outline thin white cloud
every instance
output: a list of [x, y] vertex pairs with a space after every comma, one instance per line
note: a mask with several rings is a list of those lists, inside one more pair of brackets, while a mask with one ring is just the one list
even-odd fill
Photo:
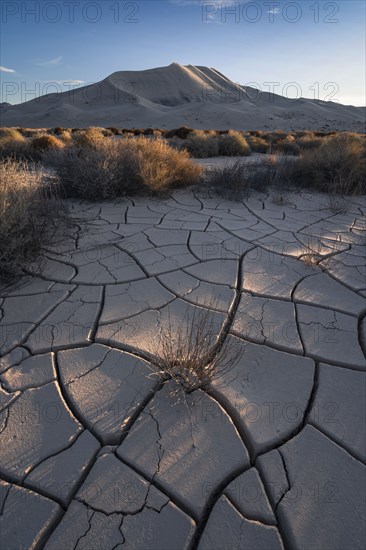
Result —
[[37, 65], [41, 67], [46, 67], [44, 68], [51, 67], [55, 67], [61, 65], [63, 58], [63, 56], [58, 56], [58, 57], [45, 61], [34, 63]]
[[268, 13], [271, 14], [275, 15], [279, 13], [279, 8], [277, 7], [274, 8], [269, 10]]
[[241, 3], [237, 0], [169, 0], [170, 4], [174, 5], [178, 7], [194, 7], [201, 8], [202, 12], [202, 21], [205, 23], [214, 23], [219, 24], [223, 23], [223, 13], [233, 7], [239, 5], [249, 2], [251, 0], [241, 0]]
[[0, 72], [11, 73], [15, 73], [16, 71], [12, 69], [2, 66], [0, 66]]

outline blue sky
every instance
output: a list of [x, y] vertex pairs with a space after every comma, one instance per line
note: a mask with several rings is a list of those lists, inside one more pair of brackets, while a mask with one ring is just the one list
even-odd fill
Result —
[[335, 100], [346, 104], [365, 105], [365, 5], [363, 1], [342, 0], [337, 2], [307, 1], [289, 2], [284, 0], [272, 1], [145, 0], [127, 1], [103, 0], [98, 2], [83, 0], [5, 1], [1, 2], [1, 55], [0, 59], [1, 101], [15, 103], [31, 99], [37, 95], [95, 82], [118, 70], [138, 70], [167, 65], [173, 62], [214, 67], [236, 82], [242, 84], [256, 83], [256, 87], [268, 91], [271, 87], [275, 92], [292, 97], [299, 96]]

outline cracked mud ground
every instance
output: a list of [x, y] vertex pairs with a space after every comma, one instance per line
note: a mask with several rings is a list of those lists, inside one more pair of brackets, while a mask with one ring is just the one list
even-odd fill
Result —
[[[323, 550], [364, 549], [365, 540], [365, 388], [366, 316], [365, 243], [366, 199], [350, 198], [346, 213], [336, 214], [329, 209], [326, 197], [313, 194], [289, 194], [284, 205], [275, 205], [270, 195], [256, 195], [241, 204], [183, 191], [162, 200], [141, 199], [99, 204], [70, 202], [72, 225], [56, 244], [45, 251], [40, 272], [35, 266], [21, 282], [0, 291], [0, 546], [2, 550], [37, 548], [72, 550], [278, 549]], [[179, 399], [171, 382], [162, 385], [153, 374], [157, 340], [169, 327], [178, 332], [185, 318], [197, 308], [210, 308], [216, 333], [241, 350], [239, 361], [204, 390], [197, 390]], [[316, 258], [314, 266], [302, 260]]]

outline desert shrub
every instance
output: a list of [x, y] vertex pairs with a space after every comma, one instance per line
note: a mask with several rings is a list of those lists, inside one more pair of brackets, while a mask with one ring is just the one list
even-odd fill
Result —
[[198, 182], [202, 171], [201, 167], [194, 164], [186, 151], [177, 151], [169, 147], [167, 143], [161, 140], [153, 140], [143, 137], [126, 140], [100, 142], [97, 147], [71, 145], [56, 154], [50, 155], [48, 159], [56, 169], [63, 192], [68, 196], [98, 200], [108, 199], [129, 194], [149, 192], [158, 193], [173, 187], [191, 185]]
[[198, 182], [202, 173], [202, 168], [192, 162], [187, 151], [183, 150], [179, 151], [172, 148], [163, 140], [150, 140], [146, 138], [141, 138], [138, 140], [127, 142], [126, 150], [131, 156], [136, 158], [138, 166], [138, 175], [141, 179], [143, 185], [153, 191], [160, 191], [172, 187], [180, 187], [194, 184]]
[[274, 155], [270, 155], [268, 159], [264, 164], [260, 172], [263, 178], [261, 184], [262, 189], [267, 188], [271, 189], [275, 198], [275, 202], [285, 203], [285, 194], [293, 185], [293, 173], [294, 167], [299, 160], [294, 156]]
[[318, 148], [305, 151], [300, 159], [294, 167], [294, 177], [303, 185], [317, 189], [329, 193], [339, 193], [347, 195], [355, 193], [362, 193], [366, 191], [366, 161], [365, 138], [358, 135], [345, 133], [331, 136], [324, 139], [322, 143]]
[[119, 136], [117, 135], [121, 135], [121, 130], [115, 127], [109, 127], [105, 129], [109, 130], [113, 135]]
[[158, 369], [157, 373], [163, 383], [172, 379], [176, 384], [175, 394], [179, 391], [190, 393], [200, 388], [206, 390], [210, 388], [212, 383], [234, 368], [241, 357], [244, 349], [236, 346], [233, 339], [227, 338], [217, 330], [217, 321], [211, 308], [215, 300], [211, 300], [202, 308], [196, 306], [192, 311], [188, 306], [183, 319], [178, 323], [174, 322], [168, 309], [168, 321], [156, 341], [156, 349], [154, 349], [155, 365]]
[[192, 135], [192, 134], [185, 140], [184, 147], [186, 148], [190, 155], [196, 158], [203, 158], [214, 157], [219, 155], [219, 143], [217, 138], [204, 135], [205, 134], [199, 135], [198, 134]]
[[268, 152], [269, 145], [267, 141], [264, 139], [258, 136], [252, 135], [250, 135], [246, 137], [246, 139], [252, 152], [255, 153], [262, 153], [264, 154]]
[[246, 140], [240, 132], [231, 131], [226, 135], [220, 135], [218, 139], [219, 155], [224, 156], [251, 156], [251, 148]]
[[325, 137], [329, 137], [337, 134], [337, 132], [333, 131], [316, 131], [318, 132], [314, 132], [315, 137], [321, 137], [321, 138]]
[[65, 128], [61, 127], [56, 127], [54, 128], [53, 128], [52, 132], [54, 133], [52, 134], [58, 135], [62, 135], [66, 130]]
[[257, 185], [255, 178], [257, 171], [255, 166], [238, 161], [234, 164], [220, 167], [214, 167], [208, 174], [206, 182], [211, 189], [220, 196], [235, 200], [241, 200], [248, 197], [251, 189]]
[[247, 134], [255, 137], [261, 137], [264, 133], [265, 132], [261, 130], [259, 131], [248, 131]]
[[71, 142], [72, 140], [72, 135], [70, 131], [68, 130], [64, 130], [58, 136], [61, 141], [66, 144]]
[[3, 127], [1, 127], [0, 130], [0, 139], [9, 138], [16, 140], [17, 139], [21, 139], [22, 135], [19, 129]]
[[207, 129], [202, 131], [204, 135], [211, 137], [217, 137], [218, 135], [218, 131], [216, 130], [211, 130]]
[[313, 149], [315, 149], [320, 146], [323, 140], [319, 137], [315, 137], [315, 135], [310, 135], [306, 136], [302, 136], [297, 139], [296, 142], [302, 151]]
[[296, 138], [313, 138], [315, 135], [314, 131], [308, 130], [299, 130], [297, 131], [296, 132]]
[[281, 194], [290, 186], [292, 174], [292, 165], [294, 161], [288, 160], [284, 157], [272, 156], [266, 162], [260, 163], [250, 163], [238, 161], [230, 165], [216, 167], [209, 172], [206, 179], [206, 184], [219, 195], [229, 199], [240, 200], [247, 198], [252, 190], [263, 191], [269, 188], [273, 188], [281, 191]]
[[107, 129], [102, 129], [101, 131], [104, 137], [113, 137], [115, 134], [110, 130], [106, 128]]
[[32, 139], [30, 143], [31, 150], [39, 153], [43, 153], [52, 149], [62, 149], [64, 145], [61, 140], [52, 135], [43, 134], [43, 135]]
[[47, 130], [46, 129], [34, 128], [26, 128], [22, 129], [22, 135], [25, 137], [31, 138], [33, 137], [37, 137], [45, 133], [47, 133]]
[[191, 128], [184, 126], [178, 128], [167, 131], [167, 132], [165, 136], [167, 139], [174, 138], [187, 139], [187, 138], [194, 130]]
[[105, 137], [102, 131], [98, 128], [91, 127], [84, 130], [80, 130], [74, 133], [73, 140], [77, 147], [83, 147], [98, 148], [101, 144]]
[[277, 131], [270, 132], [266, 132], [262, 134], [262, 138], [269, 142], [272, 145], [284, 140], [287, 137], [288, 133], [282, 130], [275, 130]]
[[8, 128], [2, 128], [0, 134], [0, 158], [2, 159], [12, 157], [20, 159], [23, 158], [28, 158], [30, 153], [28, 140], [17, 130]]
[[83, 198], [93, 200], [103, 200], [116, 197], [124, 185], [126, 193], [132, 192], [136, 183], [127, 172], [121, 161], [121, 151], [118, 142], [102, 142], [96, 147], [88, 142], [78, 141], [67, 146], [62, 150], [49, 152], [45, 160], [55, 168], [60, 184], [60, 193], [65, 196]]
[[285, 140], [272, 144], [271, 151], [273, 153], [274, 153], [293, 156], [299, 156], [301, 153], [301, 149], [299, 145], [294, 141], [285, 139]]
[[161, 138], [163, 134], [163, 131], [157, 128], [148, 128], [143, 131], [143, 135], [146, 136], [150, 137]]
[[50, 187], [46, 185], [44, 177], [40, 169], [24, 161], [17, 161], [13, 159], [7, 159], [0, 162], [0, 280], [11, 280], [15, 277], [22, 274], [29, 263], [35, 261], [43, 246], [51, 241], [56, 231], [61, 209], [63, 216], [65, 213], [55, 195], [50, 192]]
[[183, 140], [178, 138], [174, 138], [166, 139], [165, 137], [165, 141], [169, 144], [170, 147], [175, 149], [178, 150], [187, 150], [186, 145], [186, 140]]

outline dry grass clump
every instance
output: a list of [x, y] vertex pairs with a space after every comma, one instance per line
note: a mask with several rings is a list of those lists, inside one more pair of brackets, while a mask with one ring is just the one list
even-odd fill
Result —
[[234, 131], [229, 131], [228, 134], [224, 134], [219, 136], [218, 140], [219, 148], [219, 155], [226, 156], [250, 156], [252, 153], [251, 149], [248, 143], [244, 137], [240, 132]]
[[58, 151], [51, 151], [47, 156], [47, 161], [56, 171], [60, 184], [60, 193], [68, 197], [74, 197], [92, 200], [104, 200], [132, 192], [134, 183], [128, 171], [128, 165], [124, 166], [122, 161], [121, 150], [118, 143], [114, 142], [110, 143], [102, 141], [97, 147], [93, 142], [74, 140], [63, 149]]
[[214, 157], [219, 155], [219, 143], [217, 138], [213, 138], [202, 133], [201, 135], [192, 133], [185, 141], [184, 146], [192, 157], [199, 158], [205, 158]]
[[0, 162], [0, 280], [9, 281], [23, 273], [28, 264], [36, 259], [43, 246], [50, 241], [55, 233], [60, 212], [60, 204], [50, 192], [50, 188], [45, 185], [44, 177], [40, 169], [23, 161], [17, 161], [13, 159], [7, 159]]
[[259, 167], [238, 161], [235, 164], [227, 166], [213, 168], [208, 174], [206, 181], [209, 187], [217, 194], [226, 198], [236, 200], [241, 200], [248, 197], [251, 190], [259, 187], [259, 181], [256, 177]]
[[314, 149], [320, 146], [324, 138], [316, 135], [314, 131], [298, 131], [294, 133], [295, 135], [297, 145], [300, 147], [301, 151], [309, 150], [310, 149]]
[[320, 137], [316, 137], [315, 134], [312, 138], [312, 136], [308, 136], [300, 137], [296, 140], [297, 145], [300, 147], [301, 151], [304, 151], [318, 148], [322, 143], [324, 139]]
[[27, 139], [17, 130], [12, 128], [2, 128], [0, 132], [0, 158], [3, 159], [11, 157], [18, 158], [25, 158], [29, 156], [29, 143]]
[[34, 137], [47, 133], [47, 129], [33, 128], [19, 128], [20, 133], [25, 137], [30, 138]]
[[149, 192], [156, 193], [161, 193], [171, 188], [192, 185], [200, 180], [202, 168], [192, 162], [187, 152], [174, 150], [164, 140], [154, 140], [144, 137], [139, 137], [126, 140], [106, 140], [90, 144], [80, 143], [67, 146], [61, 151], [49, 155], [48, 160], [52, 163], [56, 170], [64, 193], [68, 196], [97, 200], [109, 199], [124, 195]]
[[17, 139], [21, 139], [22, 135], [19, 129], [13, 128], [1, 127], [0, 130], [0, 139], [4, 139], [7, 138], [16, 140]]
[[275, 130], [277, 131], [267, 132], [263, 133], [261, 137], [271, 144], [275, 144], [283, 140], [287, 137], [288, 133], [282, 130]]
[[305, 151], [295, 167], [295, 177], [304, 185], [322, 191], [333, 194], [342, 194], [346, 195], [355, 194], [360, 194], [366, 192], [366, 160], [365, 137], [357, 134], [344, 133], [331, 136], [323, 139], [322, 143], [318, 148]]
[[107, 130], [109, 130], [113, 135], [117, 136], [122, 135], [122, 131], [119, 129], [115, 127], [108, 127]]
[[207, 185], [213, 189], [218, 195], [229, 199], [238, 200], [242, 200], [248, 197], [251, 191], [263, 191], [273, 187], [276, 193], [276, 201], [278, 196], [283, 195], [290, 186], [294, 161], [285, 157], [272, 155], [266, 162], [260, 163], [249, 163], [238, 161], [232, 165], [216, 167], [209, 172], [206, 179]]
[[51, 132], [55, 135], [61, 136], [67, 129], [63, 127], [56, 127], [50, 130], [50, 132]]
[[185, 393], [190, 393], [198, 389], [208, 389], [213, 382], [235, 367], [242, 354], [242, 349], [236, 348], [232, 340], [225, 339], [218, 330], [214, 315], [210, 309], [195, 307], [190, 316], [188, 308], [183, 320], [179, 323], [179, 327], [174, 326], [169, 310], [167, 329], [160, 334], [155, 352], [158, 374], [162, 381], [175, 380], [178, 389], [182, 389]]
[[90, 127], [85, 130], [79, 130], [74, 133], [73, 138], [74, 143], [78, 147], [89, 147], [95, 149], [99, 147], [105, 138], [103, 131], [99, 128], [94, 127]]
[[300, 156], [301, 150], [297, 142], [295, 137], [290, 134], [283, 139], [277, 139], [275, 142], [271, 144], [271, 152], [274, 153], [293, 156]]
[[44, 134], [38, 137], [33, 138], [30, 143], [30, 146], [33, 151], [40, 153], [44, 153], [50, 150], [55, 149], [61, 149], [65, 146], [62, 141], [53, 135]]
[[259, 136], [252, 135], [248, 135], [247, 137], [246, 135], [246, 140], [248, 143], [253, 153], [260, 153], [264, 154], [268, 153], [269, 148], [269, 144], [266, 140]]
[[204, 135], [212, 137], [216, 137], [218, 136], [220, 132], [216, 130], [210, 130], [206, 129], [206, 130], [199, 131], [197, 130], [194, 132], [202, 132]]
[[248, 143], [242, 134], [242, 133], [234, 131], [220, 132], [218, 136], [216, 131], [204, 131], [196, 130], [190, 133], [185, 142], [184, 146], [194, 158], [206, 158], [218, 156], [247, 156], [251, 155], [251, 149]]
[[179, 151], [172, 148], [163, 140], [150, 140], [146, 138], [138, 138], [140, 139], [128, 141], [124, 148], [125, 158], [132, 158], [137, 166], [137, 175], [143, 185], [154, 192], [158, 192], [171, 187], [180, 187], [193, 184], [198, 182], [202, 173], [202, 168], [192, 162], [187, 151]]
[[72, 134], [69, 130], [65, 130], [61, 132], [58, 137], [64, 143], [70, 143], [72, 140]]

